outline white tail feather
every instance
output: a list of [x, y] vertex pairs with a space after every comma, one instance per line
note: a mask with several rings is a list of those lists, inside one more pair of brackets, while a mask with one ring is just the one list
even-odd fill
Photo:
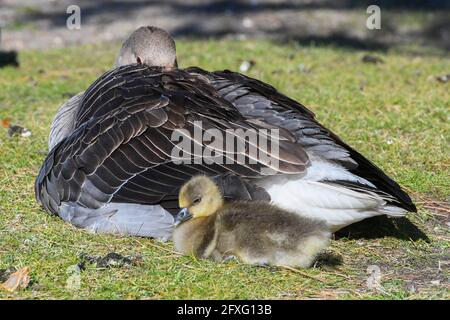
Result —
[[386, 214], [397, 217], [403, 216], [406, 212], [404, 209], [386, 204], [387, 199], [373, 192], [365, 191], [360, 192], [346, 188], [345, 186], [331, 185], [324, 182], [307, 181], [301, 178], [294, 180], [283, 181], [280, 183], [266, 184], [267, 191], [271, 197], [272, 203], [280, 207], [294, 212], [300, 215], [325, 220], [332, 231], [336, 231], [348, 225], [370, 217]]

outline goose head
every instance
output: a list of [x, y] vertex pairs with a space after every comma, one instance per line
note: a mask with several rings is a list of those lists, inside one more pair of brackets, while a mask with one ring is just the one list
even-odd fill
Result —
[[144, 64], [151, 66], [161, 67], [165, 69], [170, 69], [177, 68], [176, 49], [175, 42], [168, 32], [157, 27], [151, 26], [144, 26], [146, 27], [141, 27], [134, 31], [123, 44], [115, 63], [116, 67], [135, 63]]
[[224, 202], [223, 197], [218, 187], [212, 179], [206, 176], [196, 176], [191, 179], [181, 187], [179, 194], [179, 206], [181, 209], [176, 218], [176, 224], [178, 224], [191, 219], [205, 218], [215, 213], [223, 206]]

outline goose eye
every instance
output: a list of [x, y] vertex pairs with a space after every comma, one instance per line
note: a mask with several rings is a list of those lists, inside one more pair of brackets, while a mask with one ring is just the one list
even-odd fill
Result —
[[195, 198], [193, 201], [193, 204], [198, 204], [201, 200], [200, 196], [199, 198]]

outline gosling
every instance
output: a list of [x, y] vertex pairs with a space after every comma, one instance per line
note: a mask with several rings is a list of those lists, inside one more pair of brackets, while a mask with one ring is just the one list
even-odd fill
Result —
[[308, 218], [286, 211], [262, 201], [225, 201], [218, 187], [211, 178], [204, 176], [196, 176], [183, 185], [179, 193], [179, 205], [181, 210], [176, 217], [173, 238], [175, 250], [184, 254], [217, 261], [222, 261], [234, 257], [247, 264], [298, 267], [306, 268], [311, 266], [317, 256], [329, 243], [331, 236], [325, 222]]

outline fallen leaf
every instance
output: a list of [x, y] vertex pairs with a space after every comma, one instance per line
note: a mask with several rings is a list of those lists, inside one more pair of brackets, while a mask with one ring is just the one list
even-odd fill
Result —
[[25, 267], [11, 274], [7, 280], [1, 284], [0, 288], [1, 288], [7, 291], [12, 292], [17, 290], [26, 288], [30, 282], [29, 271], [30, 273], [30, 269], [29, 267]]
[[9, 128], [10, 124], [10, 120], [9, 118], [5, 118], [1, 120], [2, 127], [7, 128]]

